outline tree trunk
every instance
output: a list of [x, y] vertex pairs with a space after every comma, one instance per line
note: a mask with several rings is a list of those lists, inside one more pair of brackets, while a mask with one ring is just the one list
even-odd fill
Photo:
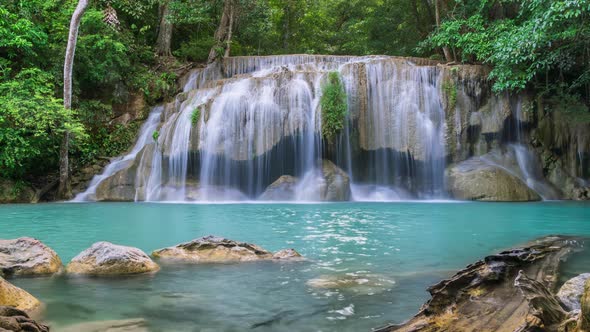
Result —
[[[435, 5], [435, 16], [437, 31], [440, 27], [440, 0], [436, 0], [434, 1]], [[451, 62], [454, 61], [453, 57], [450, 52], [448, 48], [449, 47], [444, 46], [442, 49], [446, 60], [447, 62]]]
[[[64, 107], [68, 112], [71, 108], [72, 100], [72, 79], [73, 65], [78, 34], [81, 19], [88, 5], [88, 0], [79, 0], [71, 19], [67, 46], [65, 55], [64, 70]], [[67, 129], [64, 133], [60, 150], [60, 172], [58, 194], [58, 198], [66, 199], [71, 197], [71, 191], [69, 173], [69, 138], [70, 134]]]
[[160, 6], [159, 10], [160, 16], [160, 20], [159, 29], [156, 46], [156, 51], [159, 56], [171, 56], [171, 44], [173, 25], [167, 18], [169, 14], [169, 1], [164, 1]]
[[231, 40], [231, 32], [230, 32], [233, 27], [234, 11], [234, 0], [224, 0], [224, 6], [223, 11], [219, 25], [216, 31], [214, 36], [215, 40], [215, 44], [211, 48], [208, 59], [208, 63], [211, 63], [217, 60], [222, 54], [225, 56], [229, 56], [229, 52], [227, 49]]

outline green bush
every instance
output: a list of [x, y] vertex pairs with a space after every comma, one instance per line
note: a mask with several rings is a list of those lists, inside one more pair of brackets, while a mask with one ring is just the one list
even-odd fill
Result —
[[77, 119], [76, 111], [68, 111], [63, 108], [61, 100], [53, 97], [55, 87], [52, 82], [52, 75], [37, 68], [28, 68], [20, 71], [12, 80], [0, 81], [0, 136], [0, 177], [4, 177], [17, 179], [27, 175], [40, 174], [57, 169], [59, 158], [59, 149], [64, 130], [70, 130], [75, 148], [75, 142], [82, 142], [87, 138], [83, 126]]
[[198, 122], [200, 118], [200, 107], [198, 107], [194, 109], [191, 115], [191, 121], [193, 125], [196, 125]]
[[339, 76], [338, 72], [330, 72], [328, 75], [327, 81], [323, 87], [323, 90], [320, 102], [322, 113], [322, 135], [324, 139], [331, 141], [335, 138], [339, 131], [344, 127], [347, 111], [347, 101], [345, 91]]

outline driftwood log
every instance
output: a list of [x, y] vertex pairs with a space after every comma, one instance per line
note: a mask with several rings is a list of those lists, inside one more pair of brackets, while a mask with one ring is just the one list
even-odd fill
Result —
[[[559, 265], [570, 253], [581, 247], [580, 239], [564, 236], [548, 236], [531, 242], [522, 247], [501, 252], [469, 265], [449, 279], [442, 281], [428, 289], [432, 297], [422, 307], [416, 316], [401, 325], [390, 325], [373, 331], [380, 332], [414, 332], [418, 331], [429, 332], [440, 331], [509, 332], [556, 331], [562, 332], [583, 331], [576, 325], [587, 324], [578, 312], [567, 312], [553, 293], [556, 287]], [[585, 294], [587, 308], [590, 309], [590, 294]]]

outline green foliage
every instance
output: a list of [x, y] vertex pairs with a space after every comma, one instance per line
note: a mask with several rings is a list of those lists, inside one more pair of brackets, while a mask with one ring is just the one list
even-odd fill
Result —
[[191, 114], [191, 123], [194, 125], [196, 125], [198, 122], [200, 118], [200, 107], [196, 107]]
[[442, 85], [442, 89], [448, 101], [448, 108], [451, 109], [455, 109], [457, 100], [457, 87], [456, 83], [453, 78], [448, 80], [445, 80]]
[[0, 81], [0, 136], [0, 177], [20, 178], [28, 174], [37, 174], [42, 173], [57, 165], [59, 154], [59, 147], [63, 133], [66, 129], [70, 131], [78, 144], [87, 138], [80, 122], [76, 120], [76, 113], [72, 111], [67, 111], [63, 108], [61, 100], [53, 97], [54, 89], [51, 75], [37, 68], [27, 68], [20, 71], [13, 79]]
[[159, 131], [155, 131], [152, 133], [152, 137], [155, 143], [156, 141], [157, 143], [160, 134]]
[[432, 48], [449, 47], [464, 61], [474, 61], [486, 63], [492, 66], [490, 77], [494, 82], [494, 91], [511, 90], [520, 90], [539, 81], [536, 87], [549, 92], [553, 84], [566, 84], [571, 94], [575, 90], [590, 83], [590, 65], [587, 60], [590, 43], [590, 0], [534, 0], [518, 1], [514, 0], [494, 1], [482, 1], [477, 5], [459, 3], [451, 17], [441, 25], [440, 30], [431, 35], [422, 46]]
[[328, 75], [327, 81], [324, 85], [320, 102], [322, 113], [322, 136], [329, 141], [332, 141], [344, 126], [347, 112], [347, 103], [345, 91], [339, 76], [338, 72], [330, 72]]

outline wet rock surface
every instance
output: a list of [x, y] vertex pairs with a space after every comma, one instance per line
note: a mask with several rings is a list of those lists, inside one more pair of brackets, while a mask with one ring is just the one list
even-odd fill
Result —
[[[522, 247], [501, 252], [469, 265], [450, 278], [428, 288], [431, 298], [422, 307], [418, 314], [402, 325], [392, 325], [376, 330], [381, 332], [390, 331], [518, 331], [556, 331], [575, 319], [561, 307], [557, 298], [550, 290], [555, 288], [559, 264], [565, 257], [579, 247], [580, 243], [575, 238], [563, 236], [549, 236], [531, 242]], [[569, 329], [559, 331], [574, 331]]]
[[298, 180], [297, 178], [289, 175], [283, 175], [266, 188], [266, 190], [260, 195], [259, 199], [265, 201], [289, 201], [295, 199], [295, 193], [296, 187]]
[[40, 309], [42, 305], [40, 301], [30, 294], [24, 290], [20, 288], [13, 285], [1, 277], [0, 278], [0, 306], [8, 306], [16, 308], [16, 309], [28, 312], [34, 312]]
[[117, 245], [107, 242], [97, 242], [88, 249], [73, 258], [66, 268], [67, 274], [94, 275], [124, 275], [145, 273], [159, 271], [159, 266], [151, 260], [151, 258], [138, 248]]
[[446, 181], [449, 192], [457, 199], [466, 200], [491, 201], [536, 201], [542, 198], [532, 190], [523, 182], [518, 178], [500, 167], [491, 165], [478, 158], [472, 158], [448, 168], [446, 172]]
[[573, 278], [565, 282], [560, 288], [556, 295], [560, 301], [568, 311], [577, 310], [581, 310], [581, 298], [584, 293], [584, 287], [587, 281], [590, 280], [590, 273], [584, 273]]
[[242, 262], [274, 259], [279, 260], [295, 260], [302, 259], [302, 256], [293, 249], [288, 249], [282, 250], [273, 255], [273, 253], [261, 247], [254, 244], [244, 242], [240, 242], [224, 238], [211, 235], [195, 239], [189, 242], [179, 244], [175, 246], [157, 250], [152, 253], [152, 256], [161, 259], [175, 260], [196, 263], [221, 263]]
[[30, 318], [28, 314], [25, 312], [16, 308], [8, 306], [0, 306], [0, 331], [25, 332], [49, 332], [49, 327], [45, 325], [38, 323]]
[[62, 262], [56, 253], [50, 248], [40, 241], [36, 239], [25, 237], [7, 240], [0, 240], [0, 276], [25, 275], [44, 275], [58, 273], [62, 268]]

